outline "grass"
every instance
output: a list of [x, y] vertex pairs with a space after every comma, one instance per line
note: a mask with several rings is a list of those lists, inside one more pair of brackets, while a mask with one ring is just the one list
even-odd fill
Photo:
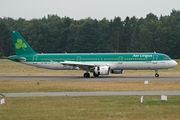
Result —
[[179, 112], [180, 110], [180, 96], [169, 96], [167, 101], [160, 101], [160, 96], [145, 96], [146, 104], [139, 104], [140, 96], [112, 96], [110, 97], [45, 97], [23, 98], [6, 98], [6, 104], [0, 106], [0, 120], [18, 120], [22, 119], [31, 120], [70, 120], [146, 120], [179, 120], [180, 116]]
[[[66, 81], [31, 81], [32, 80], [26, 81], [28, 80], [24, 81], [3, 80], [5, 81], [0, 81], [0, 92], [53, 92], [72, 91], [82, 91], [80, 92], [89, 91], [132, 91], [137, 90], [135, 91], [154, 90], [180, 90], [180, 82], [178, 81], [169, 81], [165, 82], [157, 81], [150, 81], [148, 85], [144, 85], [144, 82], [142, 81], [134, 81], [108, 82], [104, 82], [94, 81], [96, 82], [88, 81], [70, 81], [72, 82]], [[40, 84], [38, 86], [37, 82]]]
[[[28, 97], [6, 98], [6, 103], [0, 106], [0, 120], [18, 120], [22, 119], [31, 120], [93, 120], [173, 120], [179, 120], [180, 116], [179, 112], [180, 110], [180, 96], [168, 96], [168, 101], [160, 101], [160, 96], [143, 96], [146, 102], [143, 104], [139, 104], [140, 96], [105, 96], [103, 97]], [[144, 85], [143, 81], [132, 81], [110, 82], [105, 82], [71, 81], [73, 82], [65, 81], [21, 81], [5, 80], [0, 82], [0, 92], [47, 92], [70, 91], [118, 91], [141, 90], [180, 90], [180, 82], [169, 81], [165, 82], [155, 81], [150, 81], [148, 85]], [[10, 60], [0, 60], [0, 75], [57, 75], [59, 76], [64, 75], [68, 76], [69, 75], [75, 76], [76, 75], [82, 75], [84, 71], [60, 71], [48, 70], [25, 65], [9, 61]], [[134, 75], [138, 76], [145, 75], [154, 75], [154, 71], [136, 71], [131, 70], [127, 71], [122, 75]], [[165, 75], [172, 76], [179, 75], [180, 65], [172, 69], [159, 71], [161, 75]], [[180, 63], [180, 60], [177, 61]], [[39, 82], [39, 85], [36, 84]]]
[[[167, 81], [169, 82], [151, 81], [148, 85], [144, 85], [142, 81], [125, 81], [117, 82], [119, 81], [113, 82], [102, 82], [98, 81], [94, 82], [90, 81], [89, 82], [85, 81], [78, 81], [78, 80], [73, 82], [65, 81], [20, 81], [6, 80], [4, 81], [0, 81], [0, 92], [39, 92], [37, 91], [46, 92], [50, 92], [71, 91], [118, 91], [139, 90], [180, 90], [180, 82], [178, 82], [172, 81], [174, 82]], [[2, 59], [1, 61], [0, 59], [0, 75], [60, 75], [74, 75], [72, 76], [78, 75], [82, 75], [84, 71], [59, 71], [43, 69], [25, 65], [7, 60]], [[166, 75], [170, 75], [174, 76], [175, 75], [179, 75], [180, 68], [180, 64], [178, 65], [178, 66], [172, 69], [166, 70], [161, 70], [160, 72], [161, 76]], [[133, 70], [125, 72], [123, 75], [147, 75], [151, 74], [154, 75], [154, 71], [131, 71]], [[176, 62], [180, 63], [180, 59]], [[37, 85], [37, 82], [41, 83], [39, 84], [41, 85]]]

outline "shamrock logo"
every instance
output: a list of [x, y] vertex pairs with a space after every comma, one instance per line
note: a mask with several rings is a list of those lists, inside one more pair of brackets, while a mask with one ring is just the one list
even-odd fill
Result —
[[22, 48], [24, 51], [26, 47], [27, 49], [27, 45], [24, 43], [23, 43], [22, 39], [17, 39], [17, 43], [15, 45], [16, 49], [18, 49]]

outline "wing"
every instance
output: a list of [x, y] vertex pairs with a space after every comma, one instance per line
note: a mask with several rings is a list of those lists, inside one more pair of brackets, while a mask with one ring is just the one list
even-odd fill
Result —
[[89, 71], [93, 70], [94, 70], [94, 69], [97, 65], [92, 63], [82, 62], [78, 61], [80, 62], [70, 61], [63, 61], [65, 62], [60, 62], [61, 64], [74, 67], [74, 68], [78, 67], [79, 69], [86, 70], [91, 70]]

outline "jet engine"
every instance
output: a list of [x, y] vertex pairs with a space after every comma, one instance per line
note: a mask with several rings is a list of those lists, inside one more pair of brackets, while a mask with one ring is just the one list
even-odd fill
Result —
[[26, 60], [26, 58], [24, 57], [20, 57], [18, 60], [21, 62], [25, 62]]
[[95, 74], [100, 75], [109, 75], [110, 69], [110, 67], [108, 66], [97, 66], [96, 68], [95, 66], [94, 72]]
[[123, 74], [124, 70], [111, 70], [111, 73], [114, 74]]

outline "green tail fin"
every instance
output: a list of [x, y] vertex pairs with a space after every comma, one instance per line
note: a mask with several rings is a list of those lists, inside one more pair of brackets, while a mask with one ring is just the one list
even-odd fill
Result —
[[20, 35], [18, 31], [11, 31], [11, 35], [15, 51], [16, 55], [31, 54], [36, 54], [36, 53], [29, 45], [21, 35]]

